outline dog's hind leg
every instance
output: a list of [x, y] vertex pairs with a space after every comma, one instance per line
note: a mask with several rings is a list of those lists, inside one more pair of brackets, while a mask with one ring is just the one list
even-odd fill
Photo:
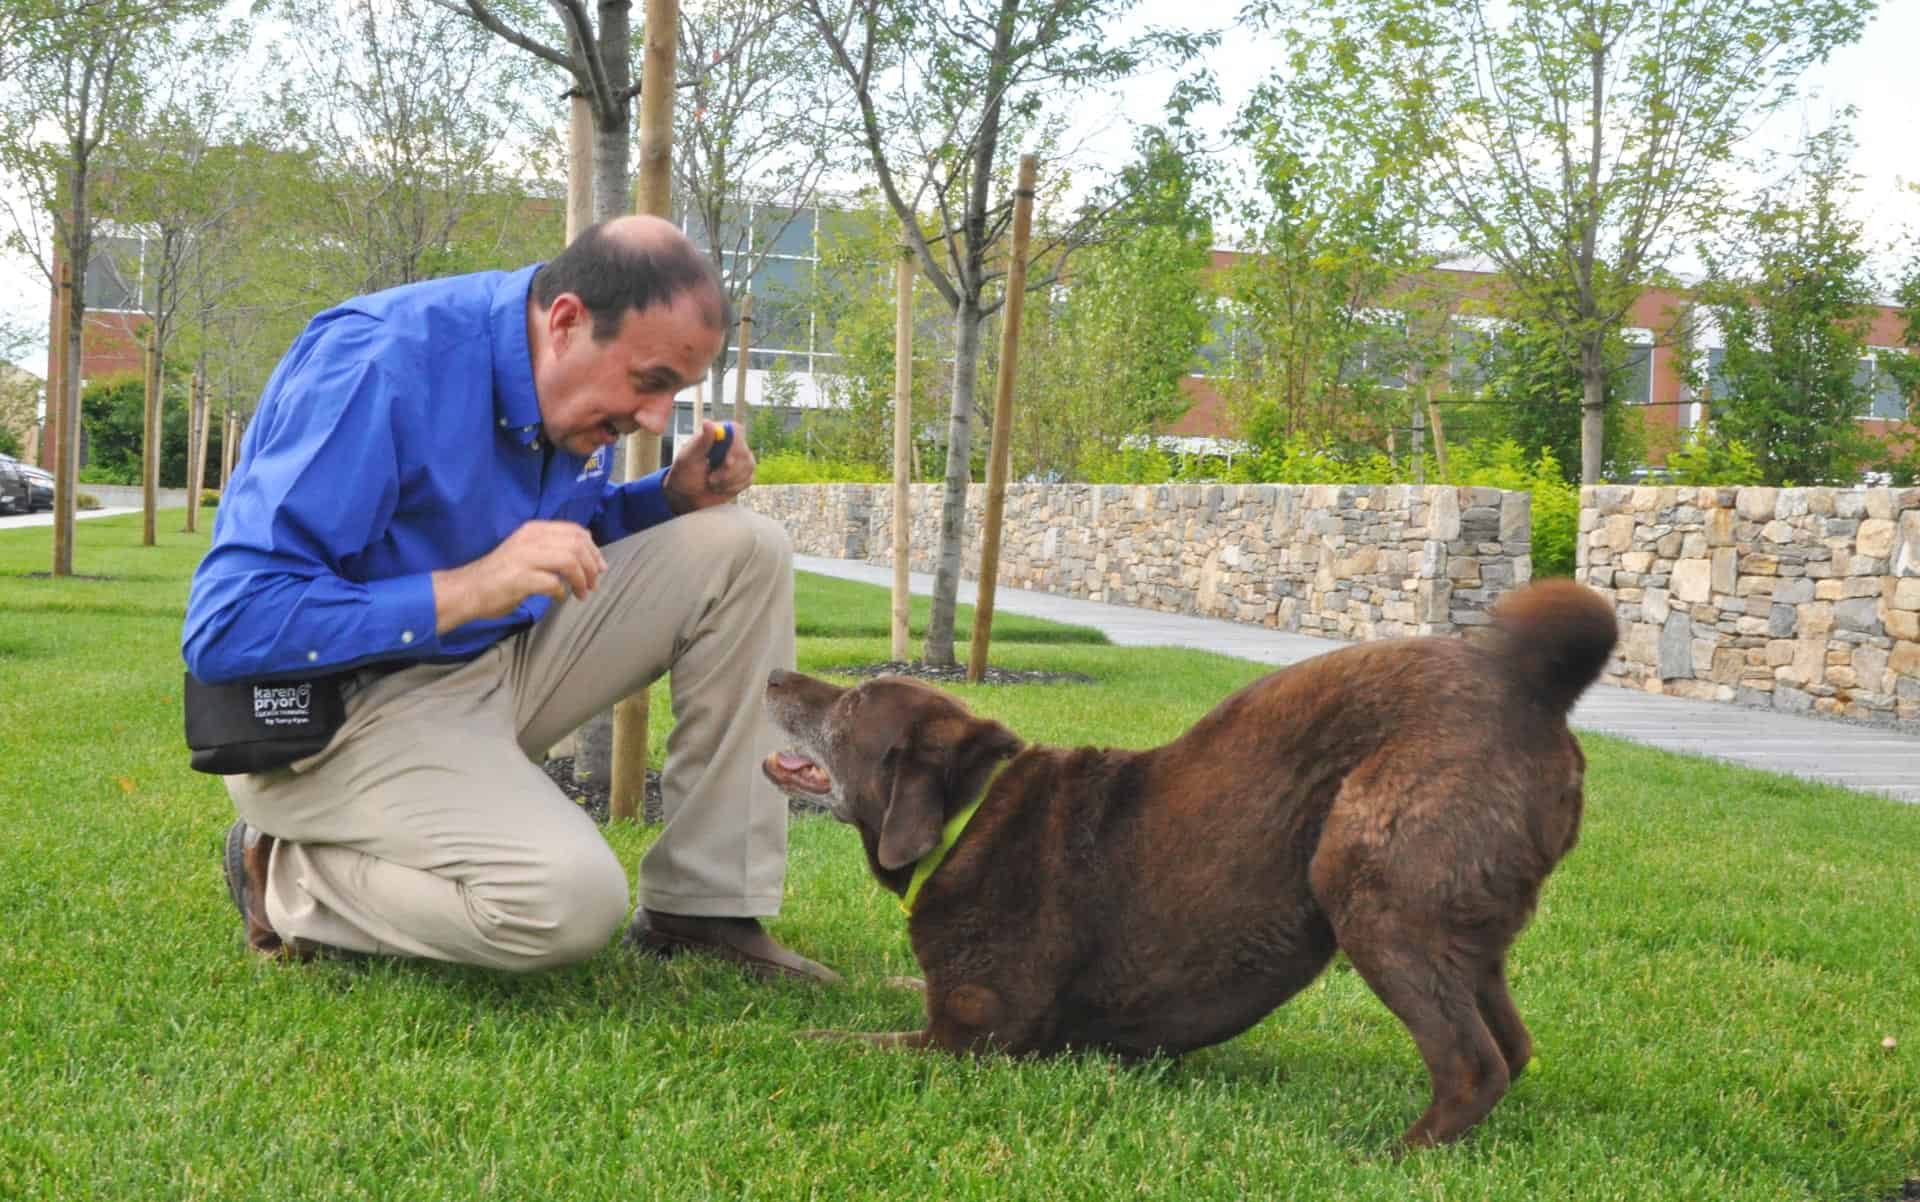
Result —
[[1477, 994], [1478, 1009], [1507, 1064], [1510, 1079], [1517, 1079], [1531, 1060], [1532, 1050], [1531, 1038], [1510, 995], [1506, 979], [1505, 961], [1502, 957], [1490, 964], [1482, 977]]
[[1477, 995], [1485, 962], [1477, 950], [1456, 946], [1453, 940], [1417, 919], [1374, 912], [1360, 931], [1340, 930], [1342, 949], [1375, 993], [1411, 1032], [1431, 1077], [1432, 1101], [1424, 1113], [1401, 1137], [1410, 1149], [1451, 1142], [1481, 1120], [1506, 1092], [1511, 1081], [1507, 1061], [1481, 1013]]

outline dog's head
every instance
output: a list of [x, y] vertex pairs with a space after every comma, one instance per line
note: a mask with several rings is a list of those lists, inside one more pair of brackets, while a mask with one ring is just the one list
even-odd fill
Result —
[[892, 872], [912, 865], [937, 844], [946, 818], [975, 798], [995, 764], [1019, 751], [1022, 742], [1000, 723], [973, 715], [960, 701], [941, 691], [905, 677], [883, 676], [847, 689], [794, 672], [771, 672], [766, 695], [773, 721], [794, 741], [792, 749], [769, 756], [762, 766], [767, 776], [784, 792], [826, 800], [835, 817], [858, 828], [875, 868]]

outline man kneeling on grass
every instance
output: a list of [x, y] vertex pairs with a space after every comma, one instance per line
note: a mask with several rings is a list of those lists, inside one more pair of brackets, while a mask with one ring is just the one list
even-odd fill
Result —
[[[240, 816], [227, 837], [224, 871], [253, 949], [301, 958], [329, 949], [533, 970], [594, 956], [627, 917], [627, 874], [588, 816], [553, 785], [536, 760], [580, 722], [671, 672], [675, 718], [663, 780], [667, 826], [645, 859], [628, 944], [660, 956], [684, 950], [725, 957], [761, 975], [834, 980], [834, 973], [773, 941], [757, 919], [778, 912], [786, 866], [786, 806], [757, 766], [774, 741], [760, 698], [769, 670], [794, 666], [791, 549], [783, 528], [730, 502], [752, 482], [755, 460], [739, 437], [710, 469], [717, 429], [702, 429], [665, 470], [620, 486], [607, 479], [617, 435], [666, 429], [676, 392], [701, 380], [724, 342], [728, 306], [713, 267], [671, 224], [627, 217], [590, 229], [547, 265], [422, 283], [350, 301], [316, 316], [270, 378], [220, 507], [211, 549], [194, 575], [183, 640], [195, 765], [222, 773]], [[314, 743], [225, 745], [194, 730], [258, 719], [263, 703], [275, 720], [322, 723]]]

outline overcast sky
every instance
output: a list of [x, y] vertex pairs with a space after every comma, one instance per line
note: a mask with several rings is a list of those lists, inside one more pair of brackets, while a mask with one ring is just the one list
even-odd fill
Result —
[[[1830, 125], [1834, 113], [1851, 104], [1858, 112], [1853, 128], [1857, 144], [1855, 166], [1862, 184], [1856, 215], [1866, 222], [1869, 239], [1877, 253], [1898, 237], [1911, 247], [1920, 228], [1920, 197], [1908, 185], [1920, 178], [1920, 139], [1912, 134], [1920, 114], [1920, 73], [1913, 67], [1914, 49], [1920, 46], [1920, 2], [1886, 0], [1859, 43], [1843, 48], [1803, 80], [1803, 100], [1776, 115], [1755, 134], [1754, 144], [1782, 152], [1791, 151], [1806, 130]], [[1131, 82], [1116, 100], [1090, 105], [1079, 127], [1089, 153], [1103, 167], [1117, 167], [1131, 155], [1131, 137], [1121, 117], [1152, 122], [1174, 79], [1166, 74]], [[1209, 59], [1226, 95], [1222, 107], [1205, 117], [1223, 129], [1236, 102], [1271, 70], [1274, 50], [1243, 35], [1229, 38]], [[1144, 0], [1133, 18], [1136, 23], [1201, 28], [1226, 26], [1244, 0]], [[43, 281], [33, 266], [0, 258], [0, 312], [15, 320], [44, 323], [47, 308]], [[39, 344], [22, 357], [20, 366], [44, 376], [45, 347]], [[340, 298], [316, 298], [316, 309]]]

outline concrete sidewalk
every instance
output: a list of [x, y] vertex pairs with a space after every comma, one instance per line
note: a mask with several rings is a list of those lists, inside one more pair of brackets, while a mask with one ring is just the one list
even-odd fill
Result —
[[[1571, 717], [1576, 727], [1683, 753], [1701, 755], [1920, 803], [1920, 736], [1840, 721], [1796, 716], [1599, 685], [1585, 695]], [[1348, 644], [1342, 642], [1214, 619], [1167, 613], [1002, 587], [995, 591], [995, 610], [1101, 629], [1118, 646], [1176, 646], [1216, 652], [1276, 666], [1296, 662]], [[796, 569], [891, 587], [892, 568], [821, 557], [795, 556]], [[932, 592], [932, 576], [912, 574], [910, 590], [923, 595]], [[970, 605], [977, 592], [971, 579], [962, 586], [960, 600]]]
[[[31, 527], [49, 527], [53, 525], [54, 516], [51, 511], [41, 511], [32, 514], [10, 515], [0, 516], [0, 529]], [[143, 508], [136, 505], [131, 507], [104, 507], [99, 509], [75, 511], [76, 520], [114, 516], [127, 513], [141, 513]]]

